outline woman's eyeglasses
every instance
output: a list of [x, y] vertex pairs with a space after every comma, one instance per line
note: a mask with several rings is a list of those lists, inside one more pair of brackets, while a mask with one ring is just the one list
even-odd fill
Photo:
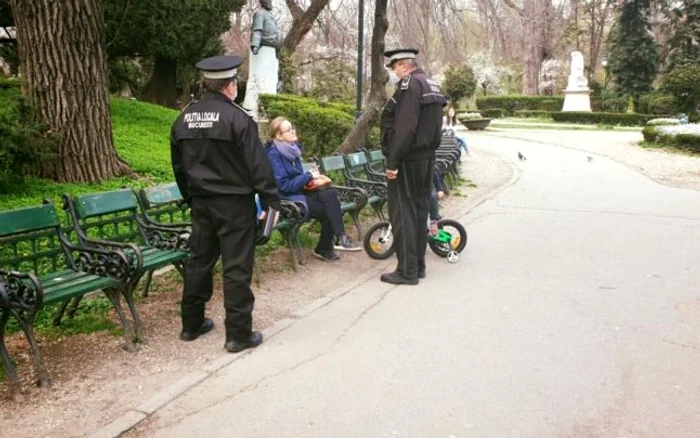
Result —
[[289, 129], [281, 132], [281, 134], [284, 134], [289, 132], [294, 133], [296, 133], [296, 129], [293, 127]]

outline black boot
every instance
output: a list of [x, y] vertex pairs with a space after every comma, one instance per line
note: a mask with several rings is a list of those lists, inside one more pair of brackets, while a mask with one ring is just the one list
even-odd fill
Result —
[[418, 278], [410, 279], [405, 277], [395, 270], [394, 272], [382, 274], [380, 278], [382, 282], [398, 285], [418, 285]]
[[192, 341], [196, 339], [200, 336], [210, 331], [214, 328], [214, 323], [212, 319], [208, 318], [204, 318], [203, 324], [198, 330], [194, 332], [190, 332], [182, 331], [179, 338], [183, 341]]
[[259, 346], [263, 341], [263, 337], [261, 333], [257, 331], [253, 331], [247, 340], [243, 342], [233, 341], [227, 341], [225, 344], [225, 348], [228, 352], [235, 353], [242, 351], [248, 348], [253, 348]]

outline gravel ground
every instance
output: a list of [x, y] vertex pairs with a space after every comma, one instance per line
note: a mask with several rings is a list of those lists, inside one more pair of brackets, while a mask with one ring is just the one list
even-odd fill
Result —
[[[122, 339], [103, 333], [71, 336], [52, 341], [40, 340], [53, 385], [49, 390], [39, 390], [32, 385], [33, 372], [26, 342], [16, 334], [8, 339], [8, 348], [20, 371], [24, 392], [24, 401], [20, 404], [9, 401], [7, 384], [0, 385], [0, 427], [3, 436], [22, 437], [51, 436], [83, 436], [101, 427], [187, 374], [222, 355], [224, 342], [222, 296], [219, 284], [207, 312], [215, 321], [216, 327], [213, 332], [191, 343], [183, 343], [177, 339], [180, 328], [179, 299], [181, 283], [177, 277], [167, 275], [156, 279], [157, 288], [149, 297], [140, 301], [139, 308], [145, 323], [145, 334], [148, 340], [134, 355], [121, 350]], [[260, 329], [289, 316], [299, 309], [339, 287], [357, 280], [358, 276], [377, 276], [391, 265], [390, 261], [379, 263], [368, 258], [363, 252], [344, 255], [342, 260], [329, 264], [307, 256], [307, 265], [294, 272], [289, 267], [287, 249], [282, 249], [260, 264], [260, 284], [255, 287], [256, 299], [255, 328]], [[442, 214], [447, 217], [459, 218], [485, 196], [507, 183], [513, 175], [514, 166], [485, 149], [477, 148], [474, 157], [463, 160], [463, 175], [470, 180], [444, 201]]]

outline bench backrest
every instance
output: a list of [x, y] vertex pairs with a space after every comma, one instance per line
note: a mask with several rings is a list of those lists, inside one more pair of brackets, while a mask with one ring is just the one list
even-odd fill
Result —
[[370, 179], [367, 173], [368, 168], [367, 167], [368, 162], [366, 152], [357, 152], [355, 153], [345, 155], [346, 169], [348, 173], [351, 177]]
[[138, 203], [134, 193], [130, 188], [112, 191], [83, 195], [70, 198], [64, 194], [67, 206], [76, 228], [80, 228], [82, 235], [103, 240], [122, 242], [141, 242], [143, 238], [137, 223]]
[[66, 266], [66, 260], [67, 254], [61, 245], [60, 229], [61, 225], [54, 205], [50, 204], [0, 212], [0, 269], [15, 270], [22, 272], [33, 272], [40, 275], [46, 273], [55, 271]]
[[189, 208], [186, 204], [182, 203], [183, 198], [176, 183], [172, 183], [141, 189], [138, 197], [144, 213], [153, 221], [170, 224], [181, 223], [190, 221], [190, 215]]
[[321, 158], [320, 168], [322, 173], [328, 176], [337, 184], [345, 184], [345, 177], [346, 165], [344, 156], [340, 155], [334, 155]]
[[369, 164], [372, 165], [376, 163], [383, 163], [385, 158], [381, 150], [370, 150], [366, 153]]

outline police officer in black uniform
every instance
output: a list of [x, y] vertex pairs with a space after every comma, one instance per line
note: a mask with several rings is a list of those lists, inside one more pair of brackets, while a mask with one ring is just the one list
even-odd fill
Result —
[[220, 255], [223, 267], [226, 340], [225, 347], [228, 352], [236, 352], [262, 344], [262, 333], [252, 331], [252, 315], [254, 300], [251, 285], [254, 257], [254, 234], [256, 219], [255, 193], [259, 194], [263, 210], [271, 207], [280, 210], [280, 202], [273, 174], [259, 137], [257, 125], [245, 110], [233, 103], [237, 93], [237, 68], [243, 61], [237, 56], [217, 56], [199, 61], [197, 68], [203, 72], [203, 84], [207, 92], [203, 98], [187, 107], [174, 123], [171, 133], [171, 155], [174, 174], [181, 193], [190, 206], [192, 215], [192, 233], [189, 241], [191, 254], [187, 263], [182, 303], [182, 340], [191, 341], [212, 329], [214, 325], [210, 318], [205, 318], [205, 304], [211, 298], [213, 291], [212, 269]]
[[386, 177], [388, 181], [388, 206], [398, 261], [397, 269], [393, 272], [382, 274], [381, 280], [386, 283], [416, 285], [419, 278], [425, 278], [425, 256], [427, 241], [427, 221], [432, 180], [435, 163], [435, 151], [441, 142], [442, 112], [447, 102], [437, 83], [427, 77], [424, 71], [418, 68], [415, 59], [418, 49], [399, 49], [385, 52], [388, 62], [386, 66], [391, 69], [398, 81], [395, 93], [386, 103], [381, 116], [381, 147], [386, 160]]

